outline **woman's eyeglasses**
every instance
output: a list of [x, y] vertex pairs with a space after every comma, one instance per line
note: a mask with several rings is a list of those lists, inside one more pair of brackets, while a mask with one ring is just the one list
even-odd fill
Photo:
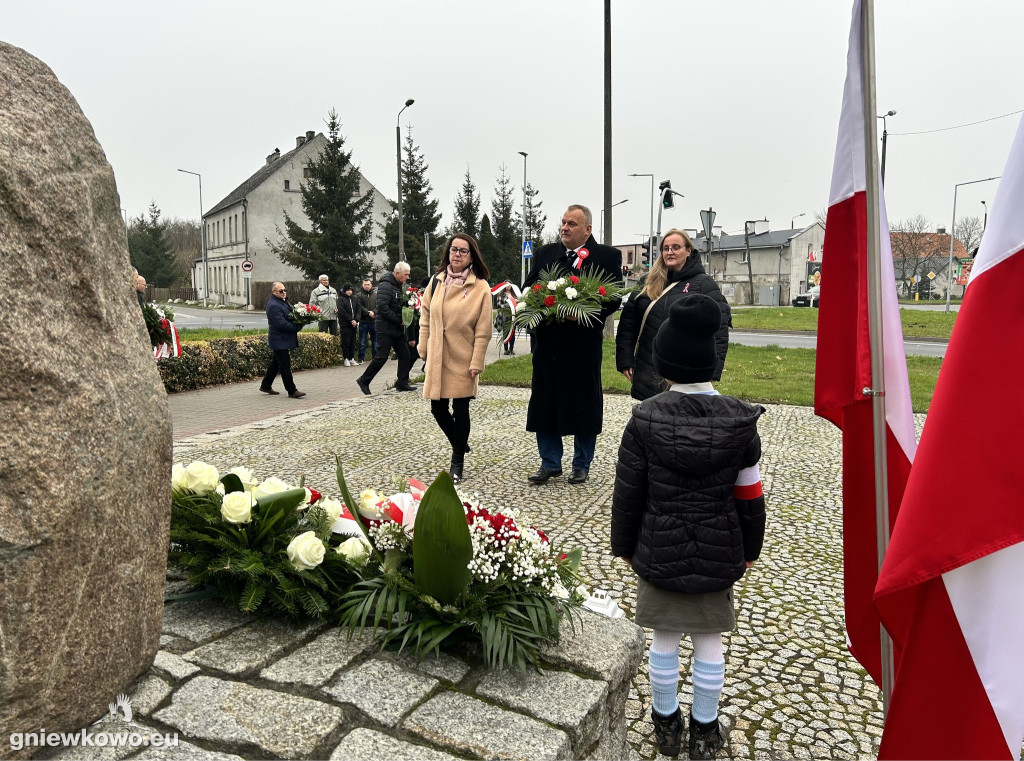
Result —
[[450, 253], [454, 255], [460, 255], [465, 256], [470, 254], [470, 249], [466, 248], [461, 248], [454, 246], [450, 246]]
[[661, 251], [664, 253], [668, 253], [670, 252], [674, 253], [678, 253], [686, 249], [681, 245], [668, 245], [662, 247]]

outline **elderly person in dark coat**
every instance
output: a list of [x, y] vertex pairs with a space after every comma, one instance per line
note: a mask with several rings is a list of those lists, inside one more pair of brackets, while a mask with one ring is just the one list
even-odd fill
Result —
[[393, 272], [384, 276], [378, 285], [375, 323], [377, 339], [377, 349], [376, 356], [356, 382], [361, 391], [367, 395], [371, 395], [370, 382], [387, 362], [393, 348], [398, 358], [397, 376], [395, 390], [400, 391], [413, 391], [416, 387], [409, 384], [409, 372], [413, 362], [402, 316], [402, 309], [405, 304], [405, 296], [404, 285], [410, 274], [410, 267], [407, 262], [399, 261], [395, 266]]
[[307, 394], [297, 390], [292, 377], [289, 351], [298, 347], [297, 333], [302, 330], [302, 326], [289, 320], [288, 316], [291, 311], [291, 306], [287, 300], [286, 290], [282, 283], [276, 281], [272, 286], [271, 293], [266, 306], [268, 325], [268, 343], [273, 354], [273, 358], [260, 386], [260, 391], [274, 396], [280, 393], [271, 387], [279, 372], [284, 386], [290, 398], [301, 398]]
[[[574, 453], [569, 483], [578, 484], [586, 481], [603, 420], [603, 396], [601, 378], [604, 320], [617, 310], [620, 301], [612, 300], [603, 307], [595, 323], [587, 326], [571, 320], [561, 323], [543, 323], [536, 328], [532, 360], [533, 366], [532, 391], [528, 409], [527, 430], [536, 433], [541, 466], [529, 479], [533, 484], [544, 484], [552, 477], [562, 475], [562, 436], [574, 435]], [[592, 236], [592, 214], [585, 206], [571, 205], [562, 216], [559, 242], [542, 247], [534, 258], [534, 265], [524, 283], [524, 289], [534, 285], [543, 270], [556, 270], [567, 276], [579, 271], [606, 276], [613, 280], [620, 278], [621, 254], [616, 248], [599, 245]]]

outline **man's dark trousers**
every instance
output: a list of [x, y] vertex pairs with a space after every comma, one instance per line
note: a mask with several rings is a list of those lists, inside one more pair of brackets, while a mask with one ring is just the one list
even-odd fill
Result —
[[291, 368], [289, 350], [283, 349], [281, 350], [273, 350], [273, 357], [266, 374], [263, 379], [261, 386], [264, 389], [270, 389], [277, 375], [280, 373], [283, 384], [288, 393], [294, 393], [297, 389], [294, 383]]
[[326, 332], [336, 336], [338, 335], [338, 327], [339, 325], [338, 320], [322, 320], [318, 322], [318, 330], [322, 333]]
[[398, 360], [396, 388], [400, 388], [409, 386], [409, 374], [412, 364], [412, 360], [410, 356], [408, 343], [404, 333], [397, 335], [389, 335], [378, 332], [377, 341], [377, 351], [376, 355], [363, 373], [359, 380], [369, 384], [375, 376], [387, 362], [392, 348], [395, 350]]
[[377, 352], [376, 345], [376, 329], [373, 322], [360, 322], [359, 327], [358, 352], [358, 361], [363, 363], [365, 356], [368, 343], [371, 357], [375, 357]]

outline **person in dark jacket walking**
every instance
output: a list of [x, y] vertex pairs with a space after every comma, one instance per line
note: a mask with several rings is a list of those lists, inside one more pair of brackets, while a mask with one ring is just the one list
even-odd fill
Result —
[[355, 296], [359, 310], [358, 343], [358, 356], [356, 364], [362, 365], [365, 359], [368, 344], [371, 358], [376, 357], [376, 340], [375, 317], [377, 306], [377, 298], [372, 288], [371, 279], [363, 279], [360, 291]]
[[357, 364], [355, 360], [355, 340], [358, 322], [359, 307], [353, 295], [353, 289], [351, 285], [345, 284], [342, 289], [342, 294], [337, 301], [337, 311], [340, 328], [343, 359], [344, 366], [353, 366]]
[[[541, 323], [536, 327], [532, 361], [533, 372], [526, 430], [536, 433], [541, 465], [538, 471], [527, 478], [531, 483], [544, 484], [551, 478], [562, 474], [563, 436], [574, 435], [574, 454], [568, 483], [579, 484], [586, 481], [603, 420], [603, 393], [601, 379], [603, 348], [603, 326], [606, 319], [618, 309], [619, 299], [613, 299], [605, 303], [594, 322], [588, 326], [575, 321]], [[615, 248], [599, 245], [591, 235], [592, 214], [585, 206], [571, 205], [562, 216], [559, 242], [542, 247], [536, 254], [534, 264], [524, 283], [524, 290], [536, 283], [542, 270], [553, 270], [567, 276], [580, 271], [618, 281], [622, 254]]]
[[409, 384], [409, 373], [412, 363], [409, 350], [409, 344], [402, 316], [402, 309], [405, 305], [404, 284], [408, 279], [411, 269], [407, 262], [400, 261], [395, 265], [393, 273], [385, 275], [378, 284], [375, 323], [377, 338], [376, 355], [356, 382], [362, 392], [367, 395], [371, 394], [369, 384], [388, 360], [392, 348], [398, 357], [396, 391], [411, 391], [416, 388]]
[[622, 310], [616, 334], [616, 367], [631, 383], [631, 394], [633, 398], [643, 401], [665, 390], [667, 385], [654, 366], [652, 346], [659, 328], [666, 318], [673, 303], [687, 293], [702, 293], [716, 300], [722, 311], [722, 323], [716, 334], [716, 351], [718, 362], [711, 380], [720, 381], [729, 343], [728, 331], [731, 324], [731, 310], [717, 284], [706, 272], [688, 234], [681, 230], [671, 229], [662, 238], [661, 254], [654, 262], [640, 292], [630, 300]]
[[721, 634], [734, 628], [733, 585], [760, 555], [765, 531], [765, 509], [758, 465], [762, 449], [756, 422], [765, 409], [716, 392], [710, 384], [719, 360], [714, 340], [723, 315], [717, 302], [704, 294], [687, 294], [674, 302], [653, 343], [654, 368], [673, 385], [635, 407], [620, 444], [612, 502], [611, 543], [613, 556], [627, 558], [638, 577], [635, 623], [654, 630], [649, 653], [649, 672], [653, 698], [652, 721], [660, 754], [678, 755], [685, 725], [677, 696], [680, 640], [688, 632], [693, 646], [693, 702], [690, 713], [689, 758], [713, 758], [725, 742], [718, 721], [718, 705], [724, 682], [725, 667]]
[[301, 398], [307, 394], [297, 390], [292, 377], [289, 351], [298, 347], [297, 333], [302, 330], [302, 326], [287, 319], [292, 309], [286, 298], [286, 290], [282, 283], [276, 281], [272, 286], [271, 293], [266, 306], [268, 325], [268, 341], [273, 357], [260, 386], [260, 391], [273, 395], [280, 394], [271, 387], [279, 372], [284, 386], [290, 398]]

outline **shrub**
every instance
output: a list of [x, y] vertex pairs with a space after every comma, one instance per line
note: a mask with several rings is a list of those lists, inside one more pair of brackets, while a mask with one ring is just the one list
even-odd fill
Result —
[[[170, 393], [260, 378], [264, 374], [272, 358], [266, 334], [204, 341], [182, 341], [182, 356], [163, 359], [157, 363], [166, 390]], [[292, 351], [292, 370], [296, 371], [336, 366], [340, 364], [340, 342], [338, 338], [325, 333], [303, 332], [298, 335], [299, 347]]]

